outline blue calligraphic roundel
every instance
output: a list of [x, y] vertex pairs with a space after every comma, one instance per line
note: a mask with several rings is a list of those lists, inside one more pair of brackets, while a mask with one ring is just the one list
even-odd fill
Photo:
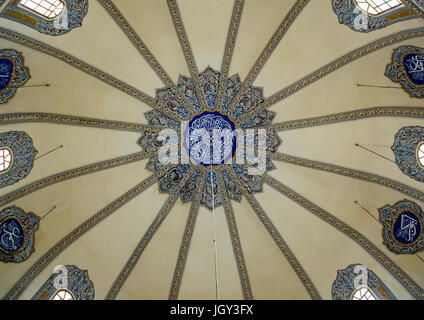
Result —
[[409, 210], [402, 212], [398, 217], [393, 226], [393, 235], [397, 241], [403, 244], [407, 245], [413, 243], [421, 234], [422, 228], [421, 223], [419, 219], [416, 214]]
[[13, 218], [11, 218], [6, 220], [0, 224], [0, 247], [8, 252], [13, 252], [19, 249], [23, 245], [24, 239], [24, 231], [19, 221]]
[[193, 118], [189, 123], [184, 133], [184, 146], [190, 158], [197, 164], [201, 164], [205, 166], [223, 164], [233, 157], [235, 153], [237, 141], [237, 137], [235, 131], [235, 127], [233, 123], [228, 117], [217, 112], [205, 112]]
[[424, 85], [424, 57], [423, 55], [414, 53], [410, 53], [410, 54], [405, 55], [403, 62], [404, 66], [407, 76], [411, 82], [412, 82], [416, 85]]
[[8, 59], [3, 58], [1, 59], [0, 60], [0, 91], [6, 88], [9, 84], [11, 80], [13, 73], [14, 64]]

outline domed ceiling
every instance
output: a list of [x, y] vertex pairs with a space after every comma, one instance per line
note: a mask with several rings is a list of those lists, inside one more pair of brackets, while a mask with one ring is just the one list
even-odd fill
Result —
[[[358, 266], [370, 277], [363, 284], [379, 299], [424, 299], [423, 185], [424, 125], [424, 21], [421, 15], [422, 1], [406, 1], [382, 16], [367, 15], [350, 0], [159, 0], [64, 0], [69, 28], [64, 31], [57, 20], [44, 20], [24, 8], [23, 1], [0, 1], [0, 81], [0, 145], [5, 167], [0, 173], [0, 296], [5, 299], [41, 299], [52, 296], [53, 276], [62, 265], [86, 291], [78, 293], [68, 289], [74, 299], [350, 299]], [[239, 130], [217, 148], [202, 140], [196, 129], [215, 135], [214, 129]], [[165, 145], [169, 150], [176, 163], [161, 162]], [[266, 143], [262, 155], [248, 152], [262, 143]], [[241, 149], [246, 151], [244, 162], [237, 158]]]

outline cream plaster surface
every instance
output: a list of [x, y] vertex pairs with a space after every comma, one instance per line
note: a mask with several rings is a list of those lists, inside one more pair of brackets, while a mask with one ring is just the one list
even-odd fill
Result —
[[[14, 205], [43, 217], [55, 205], [55, 210], [42, 220], [35, 236], [35, 251], [28, 260], [18, 264], [0, 263], [0, 297], [4, 296], [34, 263], [66, 235], [117, 198], [151, 175], [146, 169], [147, 159], [58, 183], [29, 194], [3, 207]], [[6, 40], [0, 40], [0, 48], [12, 48], [22, 52], [32, 75], [27, 85], [51, 84], [51, 87], [19, 88], [13, 99], [0, 107], [0, 113], [44, 112], [146, 124], [144, 113], [152, 109], [146, 104], [55, 58]], [[254, 195], [315, 285], [322, 298], [331, 300], [331, 286], [339, 270], [360, 262], [375, 272], [400, 300], [413, 298], [399, 282], [374, 258], [347, 236], [265, 184], [263, 192]], [[424, 26], [424, 20], [417, 19], [401, 22], [368, 34], [358, 33], [338, 23], [329, 1], [311, 0], [287, 32], [253, 84], [263, 88], [266, 98], [350, 51], [373, 41], [400, 31]], [[119, 209], [60, 253], [30, 284], [19, 299], [30, 299], [51, 274], [55, 265], [72, 264], [87, 270], [94, 283], [97, 299], [104, 299], [126, 262], [169, 196], [160, 192], [156, 184]], [[424, 125], [424, 120], [398, 117], [381, 117], [280, 132], [282, 142], [279, 152], [377, 174], [421, 190], [422, 184], [402, 174], [395, 164], [356, 147], [357, 142], [393, 160], [392, 146], [395, 133], [403, 126]], [[277, 113], [273, 123], [379, 106], [406, 106], [423, 107], [422, 100], [410, 97], [403, 90], [356, 87], [358, 83], [387, 86], [399, 86], [383, 75], [394, 48], [407, 44], [424, 47], [424, 37], [395, 44], [361, 58], [332, 73], [271, 107]], [[409, 197], [386, 187], [333, 174], [274, 161], [276, 169], [268, 173], [361, 233], [390, 258], [420, 286], [424, 287], [423, 262], [413, 255], [394, 255], [382, 244], [381, 225], [353, 202], [358, 201], [376, 218], [380, 207]], [[163, 83], [97, 0], [90, 0], [88, 14], [81, 27], [59, 37], [47, 36], [16, 22], [0, 18], [0, 26], [52, 45], [104, 71], [153, 97]], [[0, 197], [47, 176], [85, 165], [141, 151], [137, 143], [140, 133], [44, 123], [2, 125], [1, 132], [23, 130], [31, 136], [40, 155], [60, 145], [64, 147], [36, 161], [33, 169], [26, 179], [0, 190]], [[311, 299], [301, 281], [244, 197], [241, 202], [231, 201], [254, 299]], [[167, 299], [190, 207], [179, 199], [154, 235], [118, 295], [117, 299]], [[190, 76], [165, 0], [115, 0], [114, 2], [175, 83], [181, 75]], [[197, 68], [201, 72], [208, 66], [220, 71], [234, 1], [224, 0], [177, 0]], [[243, 80], [275, 31], [296, 0], [246, 0], [229, 75], [238, 73]], [[179, 299], [216, 299], [213, 214], [209, 209], [200, 207], [179, 291]], [[220, 299], [243, 299], [243, 294], [224, 208], [215, 208], [217, 245], [218, 287]]]

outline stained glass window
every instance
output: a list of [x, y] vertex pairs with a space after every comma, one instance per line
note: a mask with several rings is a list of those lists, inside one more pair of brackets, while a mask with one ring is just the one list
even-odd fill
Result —
[[357, 289], [356, 289], [353, 294], [351, 300], [377, 300], [370, 289], [366, 287], [362, 287]]
[[367, 14], [376, 16], [384, 13], [392, 9], [403, 5], [400, 0], [355, 0], [356, 3], [358, 7], [367, 13]]
[[51, 19], [55, 18], [60, 15], [63, 11], [65, 6], [61, 0], [20, 0], [20, 4], [24, 7], [46, 18]]
[[54, 296], [53, 296], [51, 300], [74, 300], [74, 298], [72, 294], [69, 291], [65, 290], [58, 290]]
[[424, 166], [424, 143], [422, 143], [418, 146], [417, 151], [417, 158], [419, 163], [423, 168]]
[[8, 170], [11, 164], [12, 160], [12, 155], [9, 149], [2, 147], [4, 148], [0, 148], [0, 173]]

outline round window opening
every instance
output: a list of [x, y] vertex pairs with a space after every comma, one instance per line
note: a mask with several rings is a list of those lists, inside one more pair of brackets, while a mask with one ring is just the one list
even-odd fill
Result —
[[1, 147], [0, 150], [0, 173], [2, 173], [8, 171], [11, 165], [13, 160], [12, 155], [12, 153], [10, 149], [6, 147]]
[[75, 300], [74, 297], [71, 292], [70, 292], [66, 290], [62, 289], [63, 290], [58, 290], [51, 299], [52, 300]]
[[368, 287], [364, 286], [363, 287], [357, 288], [353, 293], [351, 297], [351, 300], [376, 300], [376, 298], [372, 292]]
[[418, 145], [416, 153], [417, 159], [418, 162], [421, 167], [424, 168], [424, 142], [422, 142]]

